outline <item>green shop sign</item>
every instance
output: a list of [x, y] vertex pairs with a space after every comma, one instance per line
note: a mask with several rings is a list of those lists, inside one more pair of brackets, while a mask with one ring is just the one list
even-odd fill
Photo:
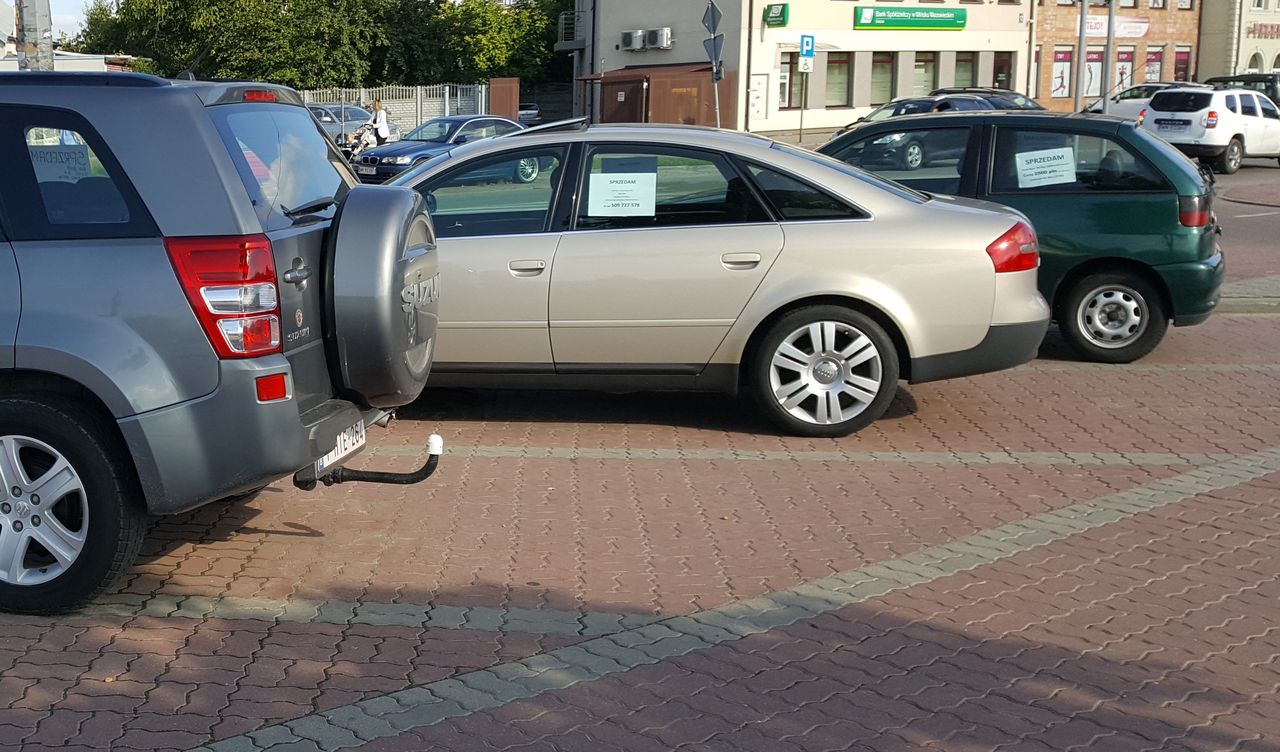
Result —
[[789, 3], [772, 3], [765, 6], [763, 22], [766, 27], [787, 27], [789, 20]]
[[887, 8], [856, 6], [854, 10], [854, 29], [905, 30], [961, 30], [965, 28], [967, 19], [967, 9], [945, 8]]

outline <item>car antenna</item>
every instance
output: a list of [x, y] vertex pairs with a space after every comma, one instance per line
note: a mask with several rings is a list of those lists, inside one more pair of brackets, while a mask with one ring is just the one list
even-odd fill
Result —
[[194, 68], [201, 63], [211, 50], [212, 45], [208, 45], [203, 50], [186, 68], [175, 76], [175, 80], [180, 80], [193, 81], [197, 80], [194, 72]]

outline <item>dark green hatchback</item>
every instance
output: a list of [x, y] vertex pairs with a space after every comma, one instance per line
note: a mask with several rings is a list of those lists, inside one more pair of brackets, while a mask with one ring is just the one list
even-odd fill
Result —
[[1102, 115], [1067, 115], [1033, 112], [962, 112], [907, 116], [865, 125], [831, 140], [818, 151], [925, 192], [972, 197], [1010, 206], [1026, 214], [1038, 232], [1042, 264], [1038, 283], [1067, 342], [1086, 359], [1123, 364], [1145, 356], [1161, 341], [1170, 322], [1181, 327], [1205, 322], [1217, 304], [1225, 267], [1212, 206], [1213, 180], [1171, 145], [1123, 120]]

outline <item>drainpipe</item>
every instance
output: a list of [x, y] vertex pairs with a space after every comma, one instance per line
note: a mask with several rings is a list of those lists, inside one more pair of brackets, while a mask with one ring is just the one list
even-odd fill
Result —
[[752, 62], [755, 9], [755, 0], [749, 0], [748, 18], [746, 59], [746, 70], [739, 73], [739, 91], [746, 95], [740, 97], [738, 106], [743, 108], [744, 126], [744, 131], [750, 132], [751, 100], [751, 83], [753, 79], [753, 71]]
[[[1232, 38], [1230, 64], [1231, 62], [1231, 75], [1236, 75], [1239, 71], [1239, 60], [1244, 32], [1244, 4], [1245, 0], [1235, 0], [1234, 4], [1235, 22], [1235, 33]], [[1201, 12], [1203, 15], [1203, 3], [1201, 6]], [[1203, 54], [1203, 50], [1201, 50], [1201, 57]]]
[[1027, 35], [1028, 43], [1026, 61], [1027, 76], [1026, 81], [1026, 93], [1029, 97], [1038, 98], [1040, 93], [1039, 88], [1040, 71], [1036, 64], [1035, 56], [1036, 40], [1036, 19], [1035, 12], [1036, 4], [1032, 3], [1029, 7], [1027, 25]]

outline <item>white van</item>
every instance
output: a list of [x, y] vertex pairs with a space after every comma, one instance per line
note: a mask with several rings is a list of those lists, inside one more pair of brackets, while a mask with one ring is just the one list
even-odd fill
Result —
[[1147, 109], [1138, 119], [1142, 127], [1157, 134], [1189, 156], [1213, 165], [1216, 170], [1227, 175], [1236, 172], [1244, 157], [1280, 157], [1280, 110], [1266, 95], [1246, 89], [1209, 90], [1197, 87], [1182, 87], [1159, 91], [1152, 98]]

